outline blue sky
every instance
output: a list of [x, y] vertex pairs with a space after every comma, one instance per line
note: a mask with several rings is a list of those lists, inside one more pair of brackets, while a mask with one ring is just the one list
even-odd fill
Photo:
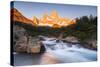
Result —
[[91, 13], [93, 16], [97, 16], [97, 7], [96, 6], [92, 6], [80, 5], [76, 5], [62, 4], [53, 4], [43, 3], [29, 2], [15, 1], [14, 2], [14, 8], [16, 8], [25, 16], [31, 19], [34, 17], [32, 16], [35, 16], [39, 18], [40, 18], [45, 14], [49, 14], [50, 16], [50, 13], [54, 10], [56, 10], [61, 17], [65, 17], [68, 18], [73, 19], [77, 17], [85, 16], [89, 16]]

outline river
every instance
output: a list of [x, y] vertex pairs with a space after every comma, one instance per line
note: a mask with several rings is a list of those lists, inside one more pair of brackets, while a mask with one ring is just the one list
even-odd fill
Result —
[[[44, 39], [42, 42], [46, 49], [46, 52], [52, 54], [56, 57], [59, 62], [63, 63], [67, 63], [80, 62], [85, 62], [96, 61], [97, 59], [97, 51], [92, 50], [84, 48], [78, 45], [81, 45], [79, 44], [75, 44], [77, 45], [66, 43], [63, 42], [63, 41], [53, 38], [43, 37]], [[17, 53], [19, 54], [14, 54], [14, 62], [15, 64], [13, 65], [17, 66], [30, 65], [36, 65], [41, 64], [40, 60], [41, 62], [41, 55], [39, 54], [33, 54], [19, 53], [21, 54]]]

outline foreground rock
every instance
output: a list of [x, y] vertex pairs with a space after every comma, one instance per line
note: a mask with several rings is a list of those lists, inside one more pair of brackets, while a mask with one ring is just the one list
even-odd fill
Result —
[[27, 45], [27, 53], [39, 53], [40, 51], [41, 45], [38, 37], [29, 37], [29, 41]]
[[33, 53], [39, 53], [41, 48], [41, 44], [38, 37], [33, 37], [29, 36], [24, 28], [18, 26], [14, 26], [13, 30], [14, 28], [13, 35], [14, 33], [13, 37], [14, 51], [19, 52]]
[[33, 53], [39, 53], [40, 51], [41, 46], [38, 39], [30, 37], [28, 41], [26, 36], [22, 36], [17, 42], [15, 46], [15, 51], [20, 52]]

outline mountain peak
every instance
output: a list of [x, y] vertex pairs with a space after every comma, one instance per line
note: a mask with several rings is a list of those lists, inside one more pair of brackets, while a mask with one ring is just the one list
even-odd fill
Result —
[[68, 18], [64, 18], [59, 16], [57, 12], [58, 11], [52, 11], [50, 16], [46, 14], [44, 14], [43, 18], [39, 20], [39, 21], [38, 25], [41, 26], [46, 26], [57, 27], [55, 28], [59, 27], [57, 28], [64, 26], [66, 26], [77, 23], [75, 21]]
[[33, 22], [36, 24], [38, 24], [38, 18], [37, 20], [36, 16], [33, 17]]
[[38, 19], [35, 15], [33, 18], [33, 20], [31, 20], [27, 18], [23, 15], [22, 14], [22, 13], [15, 8], [12, 8], [11, 11], [11, 21], [15, 21], [14, 22], [16, 21], [25, 23], [38, 26], [48, 26], [52, 27], [57, 28], [64, 26], [68, 26], [69, 25], [77, 23], [75, 22], [77, 21], [66, 18], [60, 17], [57, 12], [56, 10], [55, 12], [55, 10], [51, 12], [51, 15], [45, 14], [44, 14], [43, 18]]
[[57, 11], [53, 10], [51, 13], [51, 17], [54, 18], [58, 18], [58, 15]]

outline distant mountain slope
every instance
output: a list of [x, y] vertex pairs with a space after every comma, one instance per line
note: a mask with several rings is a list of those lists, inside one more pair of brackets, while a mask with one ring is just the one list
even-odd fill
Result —
[[25, 23], [34, 25], [33, 21], [27, 18], [20, 13], [22, 12], [19, 12], [16, 8], [12, 8], [11, 11], [11, 21], [15, 21], [14, 22], [16, 21]]

